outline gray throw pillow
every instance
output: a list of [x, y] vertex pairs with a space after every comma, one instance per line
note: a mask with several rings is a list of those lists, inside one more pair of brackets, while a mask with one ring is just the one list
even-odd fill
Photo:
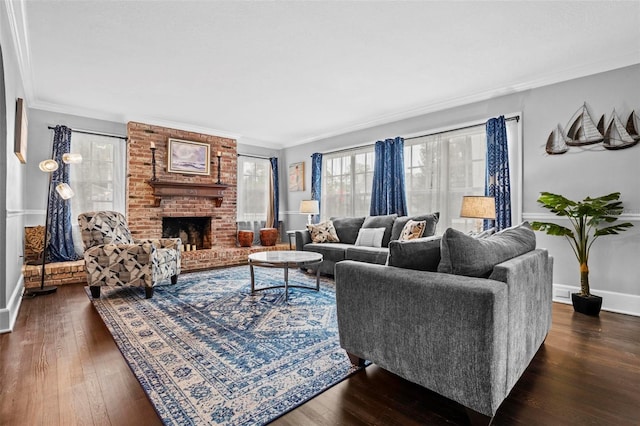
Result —
[[414, 216], [404, 216], [398, 217], [394, 222], [391, 235], [391, 240], [398, 240], [401, 234], [404, 227], [409, 220], [420, 221], [426, 221], [426, 226], [422, 236], [426, 237], [435, 235], [436, 228], [439, 218], [439, 211], [434, 213]]
[[358, 236], [355, 242], [355, 246], [381, 247], [383, 236], [384, 236], [385, 228], [361, 228], [359, 231]]
[[382, 247], [388, 247], [388, 244], [391, 238], [391, 233], [394, 222], [397, 218], [397, 214], [390, 214], [392, 215], [369, 216], [365, 218], [362, 228], [385, 228], [384, 236], [382, 242]]
[[338, 237], [341, 242], [348, 244], [354, 244], [358, 236], [358, 233], [363, 224], [365, 217], [357, 217], [353, 218], [349, 217], [343, 217], [333, 218], [332, 216], [331, 220], [333, 224]]
[[437, 271], [438, 265], [440, 261], [440, 236], [432, 236], [412, 240], [402, 241], [391, 241], [389, 244], [389, 253], [387, 263], [388, 265], [402, 268], [433, 272]]
[[527, 221], [520, 225], [505, 229], [485, 238], [476, 238], [454, 229], [450, 228], [446, 230], [441, 239], [441, 259], [437, 269], [438, 272], [475, 277], [488, 277], [491, 273], [494, 266], [508, 260], [535, 249], [536, 243], [535, 235]]

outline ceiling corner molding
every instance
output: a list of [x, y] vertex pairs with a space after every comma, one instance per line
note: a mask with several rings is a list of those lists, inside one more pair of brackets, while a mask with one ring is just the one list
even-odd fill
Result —
[[630, 55], [619, 55], [615, 57], [600, 58], [588, 64], [574, 67], [553, 72], [532, 80], [516, 84], [509, 84], [484, 91], [445, 100], [438, 101], [412, 109], [380, 116], [376, 118], [298, 141], [287, 141], [286, 147], [314, 142], [348, 133], [383, 125], [432, 113], [508, 95], [601, 73], [638, 64], [640, 63], [640, 50], [636, 56]]
[[242, 138], [241, 134], [216, 129], [192, 124], [172, 121], [153, 117], [137, 116], [125, 116], [125, 124], [130, 121], [153, 125], [185, 131], [233, 139], [237, 141]]
[[6, 8], [15, 50], [18, 58], [18, 65], [28, 107], [36, 98], [36, 90], [33, 77], [31, 63], [31, 56], [27, 28], [27, 20], [25, 6], [25, 0], [7, 0], [3, 2]]

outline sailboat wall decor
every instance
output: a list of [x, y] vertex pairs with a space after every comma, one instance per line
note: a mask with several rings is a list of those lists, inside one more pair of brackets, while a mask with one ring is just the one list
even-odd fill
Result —
[[568, 139], [560, 125], [558, 124], [556, 129], [551, 132], [547, 141], [546, 148], [546, 152], [551, 155], [563, 154], [569, 150], [569, 146], [567, 144]]
[[632, 147], [640, 143], [640, 119], [635, 110], [631, 112], [625, 126], [614, 110], [605, 131], [605, 114], [601, 117], [596, 125], [588, 109], [586, 101], [582, 106], [572, 115], [567, 124], [565, 132], [560, 124], [550, 133], [545, 146], [545, 150], [548, 155], [556, 155], [563, 154], [574, 148], [593, 151], [618, 150]]
[[630, 135], [617, 114], [614, 108], [610, 122], [605, 132], [603, 145], [606, 149], [613, 150], [625, 149], [636, 145], [640, 140], [640, 138], [636, 139]]
[[630, 136], [635, 140], [640, 140], [640, 135], [638, 129], [640, 125], [640, 120], [636, 114], [634, 109], [630, 114], [626, 125], [626, 129]]
[[598, 143], [603, 141], [604, 116], [600, 119], [599, 126], [596, 125], [588, 111], [586, 101], [581, 108], [576, 112], [569, 122], [572, 123], [569, 128], [567, 135], [569, 139], [567, 143], [570, 146], [578, 146]]

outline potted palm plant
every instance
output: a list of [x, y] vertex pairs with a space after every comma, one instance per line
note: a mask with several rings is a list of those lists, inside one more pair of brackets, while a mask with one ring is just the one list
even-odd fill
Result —
[[579, 263], [581, 293], [572, 293], [572, 302], [575, 311], [589, 315], [598, 315], [602, 304], [602, 298], [591, 294], [589, 283], [589, 269], [588, 265], [590, 250], [594, 242], [601, 236], [618, 234], [634, 225], [629, 222], [612, 224], [623, 211], [622, 203], [619, 199], [621, 193], [617, 192], [595, 198], [588, 197], [581, 201], [572, 201], [563, 196], [543, 191], [537, 201], [556, 215], [568, 218], [572, 225], [573, 229], [550, 222], [533, 222], [531, 227], [535, 230], [543, 231], [550, 235], [563, 236], [568, 240]]

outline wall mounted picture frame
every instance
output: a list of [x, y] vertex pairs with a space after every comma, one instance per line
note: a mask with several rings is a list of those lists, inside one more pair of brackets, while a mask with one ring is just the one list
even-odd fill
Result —
[[305, 191], [305, 183], [304, 162], [299, 162], [297, 163], [293, 163], [289, 165], [289, 183], [288, 187], [290, 192], [299, 191]]
[[210, 175], [210, 145], [205, 143], [168, 138], [168, 151], [167, 155], [168, 161], [168, 172], [175, 173], [201, 175]]
[[27, 156], [27, 133], [28, 127], [26, 111], [26, 104], [22, 98], [17, 98], [16, 106], [15, 127], [14, 152], [21, 163], [25, 164]]

